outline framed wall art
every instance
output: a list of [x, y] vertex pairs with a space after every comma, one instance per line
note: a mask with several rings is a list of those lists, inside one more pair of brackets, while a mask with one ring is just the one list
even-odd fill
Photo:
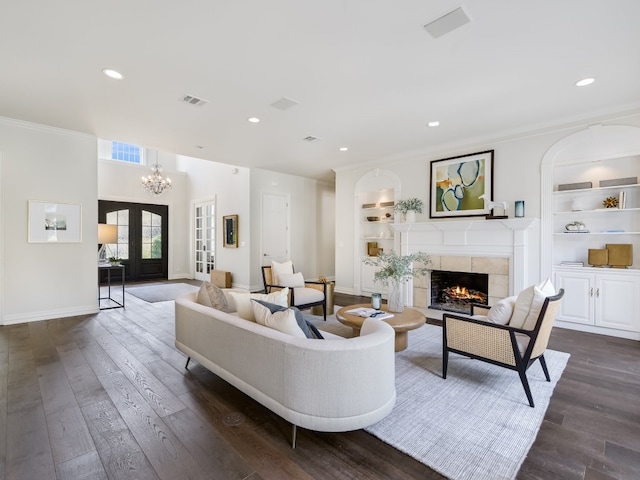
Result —
[[82, 241], [81, 231], [81, 205], [77, 204], [45, 202], [41, 201], [29, 201], [28, 224], [28, 241], [31, 243], [76, 243]]
[[238, 248], [238, 214], [232, 215], [223, 216], [223, 247], [232, 248]]
[[484, 195], [488, 202], [493, 199], [493, 170], [494, 150], [487, 151], [431, 161], [430, 188], [430, 218], [464, 217], [471, 216], [484, 216], [490, 213], [490, 209], [485, 208], [485, 199], [480, 197]]

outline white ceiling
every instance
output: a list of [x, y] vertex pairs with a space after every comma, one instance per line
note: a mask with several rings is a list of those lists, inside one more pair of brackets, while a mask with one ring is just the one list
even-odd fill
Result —
[[[263, 168], [316, 178], [332, 178], [332, 169], [420, 152], [435, 151], [450, 146], [640, 108], [640, 0], [425, 0], [102, 0], [2, 0], [0, 18], [0, 115], [78, 131], [176, 153], [243, 166]], [[472, 21], [436, 40], [422, 26], [462, 4]], [[269, 105], [285, 96], [300, 104], [284, 112]], [[199, 108], [178, 102], [185, 93], [210, 101]], [[103, 67], [119, 70], [126, 78], [118, 82], [102, 74]], [[585, 77], [597, 78], [590, 87], [577, 88], [574, 82]], [[425, 126], [431, 119], [442, 122], [436, 129]], [[309, 144], [301, 139], [310, 135], [322, 139]], [[257, 125], [246, 121], [251, 115], [262, 119]]]

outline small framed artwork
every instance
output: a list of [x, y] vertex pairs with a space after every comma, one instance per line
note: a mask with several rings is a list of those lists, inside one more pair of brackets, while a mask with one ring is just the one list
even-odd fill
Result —
[[223, 247], [232, 248], [238, 248], [238, 214], [232, 215], [223, 216]]
[[82, 241], [81, 232], [81, 205], [77, 204], [59, 203], [36, 201], [29, 201], [28, 224], [28, 241], [31, 243], [77, 243]]
[[440, 160], [431, 161], [430, 192], [430, 218], [464, 217], [471, 216], [484, 216], [490, 213], [490, 209], [485, 207], [485, 198], [487, 203], [493, 199], [493, 170], [494, 150], [447, 158]]

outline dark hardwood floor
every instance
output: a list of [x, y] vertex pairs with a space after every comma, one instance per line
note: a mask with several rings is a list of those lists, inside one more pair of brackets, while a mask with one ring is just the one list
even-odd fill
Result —
[[[361, 430], [337, 434], [320, 433], [299, 429], [297, 449], [290, 448], [291, 425], [194, 362], [185, 370], [185, 357], [174, 348], [173, 303], [149, 304], [127, 294], [126, 309], [108, 310], [95, 315], [0, 327], [0, 479], [216, 479], [434, 479], [443, 477]], [[571, 353], [569, 363], [555, 390], [542, 427], [517, 478], [524, 479], [640, 479], [640, 342], [555, 329], [550, 348]], [[336, 295], [336, 304], [358, 303], [358, 298]]]

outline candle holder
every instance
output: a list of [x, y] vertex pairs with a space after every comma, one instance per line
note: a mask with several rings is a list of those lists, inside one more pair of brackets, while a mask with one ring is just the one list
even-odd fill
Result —
[[380, 310], [381, 308], [382, 300], [381, 293], [373, 293], [371, 296], [371, 304], [373, 309]]

